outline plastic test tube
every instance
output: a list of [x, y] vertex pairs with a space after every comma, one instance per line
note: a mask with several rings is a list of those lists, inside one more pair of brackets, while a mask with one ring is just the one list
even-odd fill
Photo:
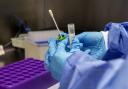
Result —
[[72, 22], [71, 24], [68, 24], [68, 28], [69, 40], [69, 44], [71, 48], [72, 45], [72, 40], [74, 39], [75, 35], [75, 26]]

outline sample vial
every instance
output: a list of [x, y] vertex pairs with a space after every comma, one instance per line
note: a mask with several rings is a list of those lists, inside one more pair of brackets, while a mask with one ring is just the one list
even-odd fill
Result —
[[74, 39], [75, 35], [75, 25], [73, 23], [69, 23], [71, 24], [68, 24], [68, 28], [69, 40], [69, 44], [71, 48], [72, 45], [72, 40]]

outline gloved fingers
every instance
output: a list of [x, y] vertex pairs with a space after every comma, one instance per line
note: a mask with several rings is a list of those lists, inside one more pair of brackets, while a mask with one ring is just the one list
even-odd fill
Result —
[[102, 37], [102, 33], [100, 32], [84, 32], [76, 36], [80, 42], [80, 43], [84, 43], [82, 44], [89, 46], [96, 45], [97, 40], [98, 40]]
[[60, 32], [60, 33], [57, 39], [58, 39], [59, 42], [63, 40], [67, 37], [69, 36], [65, 33], [64, 32]]
[[57, 51], [67, 51], [65, 50], [68, 43], [68, 38], [65, 38], [65, 39], [59, 42], [58, 44]]
[[51, 58], [54, 54], [56, 50], [56, 40], [54, 39], [49, 39], [48, 42], [48, 46], [49, 46], [48, 50], [45, 55], [45, 63], [46, 67], [49, 67], [49, 64], [51, 60]]
[[48, 50], [48, 54], [51, 56], [53, 56], [56, 50], [57, 43], [55, 42], [58, 42], [54, 39], [49, 39], [48, 43], [49, 49]]
[[89, 49], [88, 49], [84, 51], [87, 55], [88, 54], [92, 51]]
[[48, 54], [48, 50], [45, 54], [45, 60], [48, 60], [49, 55]]
[[83, 47], [83, 44], [79, 42], [78, 38], [76, 37], [75, 37], [72, 42], [72, 43], [71, 47], [70, 52], [79, 51], [81, 47], [82, 45]]
[[61, 31], [61, 33], [59, 34], [66, 36], [67, 38], [68, 34], [66, 33]]
[[77, 37], [80, 42], [83, 38], [86, 38], [84, 37], [88, 34], [86, 32], [82, 32], [84, 33], [81, 33], [77, 35], [76, 34], [76, 39]]
[[48, 53], [46, 53], [45, 58], [45, 62], [44, 60], [45, 66], [46, 67], [44, 68], [49, 69], [50, 60], [49, 59]]

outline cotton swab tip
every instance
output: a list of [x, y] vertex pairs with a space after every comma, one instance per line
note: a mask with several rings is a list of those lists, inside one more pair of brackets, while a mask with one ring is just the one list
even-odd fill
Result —
[[53, 17], [53, 15], [52, 10], [49, 10], [49, 14]]

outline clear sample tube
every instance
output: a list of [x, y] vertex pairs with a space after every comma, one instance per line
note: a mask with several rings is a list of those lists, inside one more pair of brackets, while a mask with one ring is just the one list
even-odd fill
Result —
[[72, 42], [75, 36], [75, 25], [73, 23], [69, 23], [71, 24], [68, 24], [68, 30], [69, 38], [69, 42], [70, 48], [72, 46]]

